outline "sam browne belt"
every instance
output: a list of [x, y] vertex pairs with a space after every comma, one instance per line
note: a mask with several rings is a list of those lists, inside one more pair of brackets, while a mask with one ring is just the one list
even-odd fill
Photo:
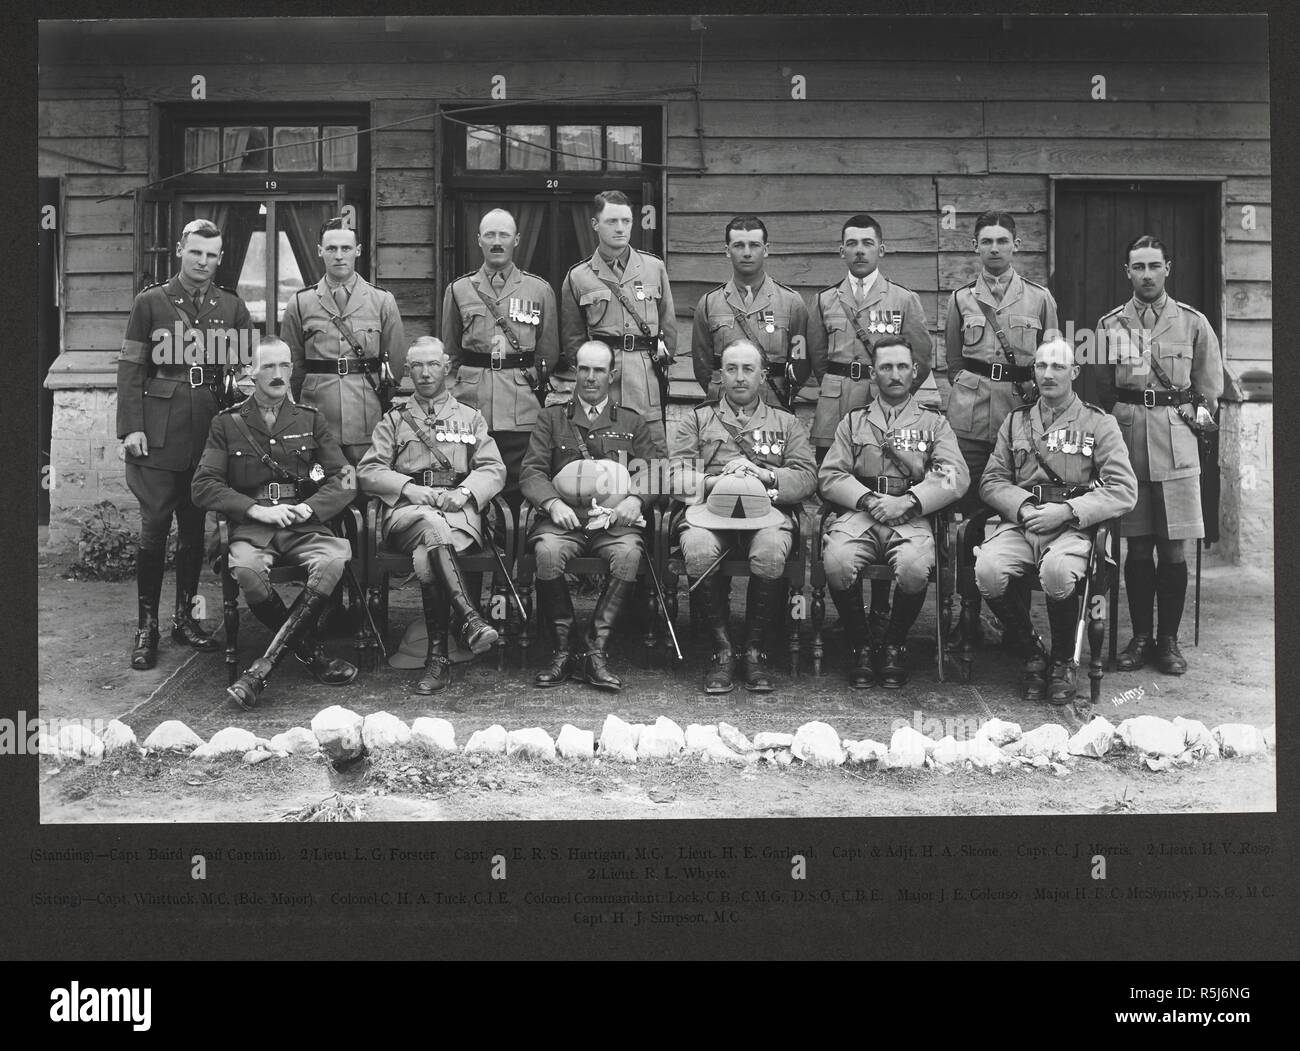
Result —
[[1154, 390], [1149, 388], [1144, 390], [1134, 390], [1126, 388], [1117, 388], [1116, 393], [1117, 401], [1130, 404], [1140, 404], [1148, 407], [1189, 404], [1196, 401], [1196, 394], [1191, 390]]
[[962, 368], [987, 377], [995, 381], [1016, 382], [1028, 382], [1034, 380], [1034, 371], [1032, 366], [1012, 365], [1000, 362], [989, 363], [981, 360], [962, 356]]

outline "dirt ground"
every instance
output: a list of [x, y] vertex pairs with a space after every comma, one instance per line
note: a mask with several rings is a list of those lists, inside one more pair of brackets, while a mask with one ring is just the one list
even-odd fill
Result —
[[[650, 668], [635, 641], [624, 640], [610, 664], [628, 685], [621, 694], [604, 694], [579, 684], [538, 691], [514, 652], [502, 673], [488, 657], [454, 667], [454, 687], [431, 699], [410, 692], [420, 673], [383, 667], [342, 688], [321, 688], [289, 661], [276, 674], [258, 711], [244, 714], [226, 698], [222, 655], [181, 652], [165, 635], [154, 671], [132, 672], [127, 660], [134, 623], [134, 584], [81, 583], [62, 579], [68, 556], [42, 552], [40, 559], [41, 716], [124, 719], [141, 739], [164, 719], [181, 719], [204, 739], [226, 726], [241, 726], [263, 737], [304, 725], [326, 704], [341, 704], [363, 714], [386, 710], [409, 723], [420, 715], [448, 718], [462, 744], [473, 731], [498, 723], [508, 729], [542, 726], [554, 737], [565, 723], [598, 732], [607, 713], [646, 724], [663, 714], [681, 725], [727, 721], [749, 734], [764, 730], [792, 732], [810, 719], [826, 721], [844, 738], [888, 741], [895, 726], [907, 722], [931, 736], [971, 737], [980, 722], [995, 716], [1030, 728], [1052, 721], [1074, 730], [1099, 713], [1114, 723], [1141, 714], [1268, 726], [1274, 723], [1273, 579], [1269, 574], [1205, 560], [1201, 646], [1191, 646], [1191, 595], [1182, 642], [1190, 673], [1178, 679], [1149, 670], [1105, 676], [1100, 705], [1061, 709], [1029, 704], [1016, 697], [1017, 664], [995, 647], [981, 651], [972, 683], [962, 684], [951, 663], [946, 683], [935, 676], [932, 602], [916, 626], [911, 643], [912, 682], [902, 690], [849, 691], [845, 685], [843, 648], [836, 632], [828, 631], [824, 675], [813, 678], [807, 641], [797, 681], [783, 668], [775, 694], [707, 697], [698, 691], [705, 655], [692, 641], [683, 601], [678, 627], [688, 652], [684, 666], [655, 657]], [[256, 767], [183, 761], [110, 762], [89, 770], [42, 760], [42, 820], [51, 821], [271, 821], [339, 792], [359, 802], [362, 820], [570, 819], [975, 814], [1223, 812], [1276, 809], [1274, 759], [1211, 762], [1154, 774], [1132, 760], [1076, 761], [1065, 775], [1019, 769], [1001, 774], [772, 768], [729, 769], [687, 760], [631, 766], [484, 760], [472, 767], [468, 757], [433, 760], [403, 757], [417, 777], [387, 777], [388, 759], [341, 775], [325, 764], [298, 759], [269, 761]], [[241, 662], [247, 664], [266, 643], [266, 631], [246, 614], [241, 631]], [[394, 636], [415, 612], [418, 593], [408, 589], [393, 595]], [[207, 574], [200, 588], [213, 612], [221, 608], [217, 583]], [[348, 640], [335, 639], [329, 651], [349, 657]], [[737, 585], [732, 602], [739, 620], [744, 589]], [[1127, 616], [1121, 614], [1120, 643], [1128, 640]], [[578, 604], [580, 620], [590, 608], [589, 600]], [[1044, 620], [1040, 595], [1034, 617]]]

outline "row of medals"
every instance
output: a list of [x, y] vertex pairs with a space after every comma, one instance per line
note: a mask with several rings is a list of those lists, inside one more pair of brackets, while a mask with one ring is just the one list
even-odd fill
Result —
[[886, 440], [890, 447], [900, 450], [924, 452], [934, 444], [934, 437], [933, 432], [924, 430], [903, 428], [892, 430], [886, 435]]
[[541, 325], [541, 304], [517, 298], [510, 298], [509, 303], [509, 317], [511, 321], [531, 325]]
[[875, 334], [900, 334], [904, 312], [898, 311], [869, 310], [866, 331]]
[[1078, 430], [1062, 429], [1048, 433], [1046, 440], [1048, 451], [1059, 451], [1069, 454], [1079, 453], [1089, 458], [1092, 454], [1096, 439], [1093, 434]]
[[755, 447], [756, 452], [761, 455], [779, 455], [783, 452], [786, 442], [785, 436], [781, 432], [754, 431], [749, 433]]
[[457, 420], [448, 420], [437, 423], [434, 436], [436, 441], [466, 444], [473, 444], [477, 441], [475, 434], [467, 429], [467, 425]]

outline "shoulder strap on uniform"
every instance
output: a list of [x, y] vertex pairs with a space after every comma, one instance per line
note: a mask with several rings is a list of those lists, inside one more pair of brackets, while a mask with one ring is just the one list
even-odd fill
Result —
[[639, 254], [658, 260], [662, 262], [661, 257], [651, 252], [639, 249], [632, 249]]
[[1121, 304], [1102, 316], [1103, 321], [1120, 314], [1126, 304]]
[[1050, 295], [1050, 290], [1044, 285], [1027, 278], [1021, 273], [1021, 278], [1024, 283], [1049, 293]]
[[1092, 403], [1087, 402], [1080, 399], [1083, 406], [1091, 410], [1099, 415], [1108, 415], [1103, 409]]
[[977, 283], [978, 278], [972, 280], [966, 284], [959, 287], [958, 291], [968, 289], [974, 288]]

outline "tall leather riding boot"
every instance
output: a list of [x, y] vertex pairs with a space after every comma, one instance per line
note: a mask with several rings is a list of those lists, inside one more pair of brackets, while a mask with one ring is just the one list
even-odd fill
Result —
[[1064, 600], [1047, 599], [1047, 606], [1052, 638], [1051, 643], [1051, 667], [1048, 688], [1048, 701], [1054, 705], [1064, 705], [1072, 703], [1075, 699], [1077, 679], [1077, 668], [1072, 661], [1080, 604], [1079, 595], [1072, 595]]
[[1158, 668], [1163, 674], [1182, 675], [1187, 671], [1187, 662], [1179, 650], [1177, 637], [1184, 609], [1188, 579], [1188, 568], [1185, 562], [1171, 563], [1162, 561], [1155, 573], [1155, 588], [1157, 597], [1159, 626], [1155, 659]]
[[1022, 682], [1026, 699], [1032, 701], [1045, 700], [1046, 689], [1047, 655], [1039, 638], [1033, 628], [1027, 609], [1018, 602], [1012, 592], [999, 597], [986, 599], [989, 607], [1011, 633], [1013, 650], [1024, 662]]
[[197, 592], [203, 557], [202, 535], [196, 540], [192, 537], [186, 537], [178, 532], [178, 542], [175, 556], [176, 598], [171, 635], [173, 641], [204, 652], [213, 652], [220, 648], [219, 642], [207, 632], [193, 615], [193, 599]]
[[284, 623], [288, 616], [289, 612], [278, 593], [272, 588], [268, 599], [257, 603], [249, 602], [248, 608], [260, 622], [271, 630], [273, 636]]
[[447, 594], [453, 615], [459, 625], [458, 631], [461, 642], [477, 656], [486, 652], [498, 641], [498, 632], [481, 615], [470, 597], [451, 547], [443, 545], [430, 549], [430, 560]]
[[[945, 647], [954, 653], [961, 651], [968, 643], [973, 648], [983, 647], [984, 639], [983, 625], [981, 619], [982, 597], [978, 592], [971, 596], [961, 596], [961, 605], [960, 614], [953, 629], [945, 640]], [[990, 601], [990, 610], [994, 606]], [[965, 626], [970, 623], [970, 630]]]
[[692, 593], [692, 599], [709, 628], [712, 638], [712, 658], [704, 678], [704, 693], [709, 694], [727, 694], [734, 689], [733, 673], [735, 661], [732, 643], [729, 636], [729, 628], [726, 607], [726, 601], [730, 586], [730, 579], [715, 573], [704, 580]]
[[155, 667], [159, 640], [158, 611], [165, 564], [165, 549], [155, 549], [140, 547], [137, 552], [138, 626], [131, 658], [131, 667], [136, 670], [148, 670]]
[[[1116, 669], [1122, 671], [1133, 671], [1142, 669], [1154, 654], [1153, 628], [1153, 607], [1156, 595], [1158, 574], [1154, 561], [1150, 559], [1136, 559], [1131, 556], [1124, 563], [1125, 588], [1134, 637], [1116, 658]], [[1162, 603], [1161, 611], [1163, 618], [1164, 607]]]
[[741, 660], [741, 675], [747, 689], [754, 692], [771, 692], [775, 689], [770, 673], [765, 664], [764, 646], [782, 595], [789, 587], [783, 578], [772, 580], [750, 577], [747, 597], [745, 650]]
[[575, 615], [567, 582], [564, 575], [551, 580], [537, 579], [535, 585], [539, 613], [543, 624], [549, 626], [553, 636], [553, 648], [548, 665], [538, 672], [533, 685], [544, 688], [558, 686], [568, 681], [573, 673], [576, 660], [570, 649], [575, 621]]
[[899, 688], [908, 682], [906, 639], [909, 632], [925, 602], [927, 588], [915, 594], [907, 594], [895, 588], [891, 617], [880, 652], [879, 665], [877, 671], [880, 685], [887, 688]]
[[621, 691], [623, 684], [607, 667], [607, 649], [610, 636], [620, 614], [636, 589], [636, 581], [624, 581], [610, 575], [595, 607], [591, 624], [585, 639], [586, 651], [582, 667], [578, 677], [590, 685], [610, 691]]
[[447, 596], [436, 579], [431, 583], [422, 584], [421, 590], [423, 610], [427, 633], [427, 647], [425, 671], [415, 687], [416, 694], [429, 695], [446, 688], [451, 682], [451, 664], [448, 654], [448, 632], [450, 624], [450, 610]]
[[[327, 685], [342, 685], [352, 681], [357, 673], [356, 667], [345, 661], [327, 658], [310, 636], [328, 597], [308, 588], [303, 590], [274, 635], [264, 655], [253, 662], [234, 684], [227, 688], [227, 693], [242, 707], [248, 710], [256, 707], [271, 674], [287, 652], [293, 652], [296, 659], [303, 663], [318, 681]], [[283, 610], [283, 605], [278, 598], [251, 607], [260, 620], [265, 614], [267, 623], [277, 615], [276, 604]]]
[[892, 583], [888, 580], [872, 579], [871, 584], [871, 598], [868, 623], [873, 649], [881, 644], [890, 619], [890, 596]]
[[850, 688], [863, 689], [870, 687], [875, 681], [873, 666], [873, 645], [868, 633], [867, 620], [863, 609], [861, 593], [859, 587], [851, 587], [845, 590], [830, 589], [832, 600], [840, 617], [845, 639], [853, 649], [854, 665], [849, 674]]

